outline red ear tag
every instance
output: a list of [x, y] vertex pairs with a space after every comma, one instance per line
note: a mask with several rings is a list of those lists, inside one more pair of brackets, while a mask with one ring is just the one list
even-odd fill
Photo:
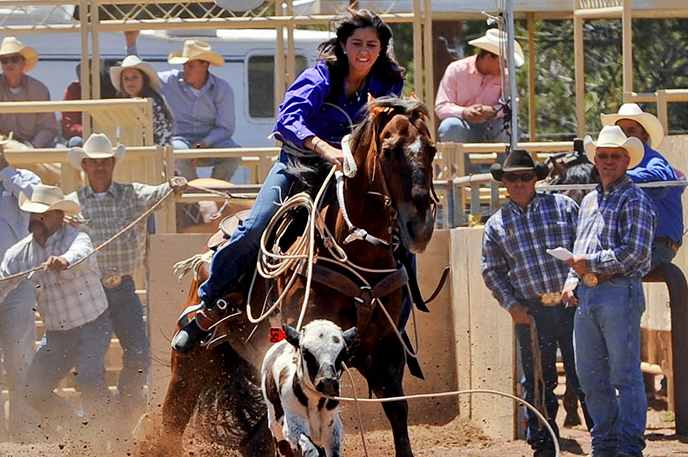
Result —
[[286, 334], [282, 328], [278, 327], [271, 327], [269, 331], [269, 341], [272, 343], [276, 343], [286, 339]]

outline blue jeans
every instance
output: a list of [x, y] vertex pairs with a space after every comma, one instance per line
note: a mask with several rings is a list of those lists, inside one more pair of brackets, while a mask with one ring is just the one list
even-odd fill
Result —
[[73, 329], [61, 331], [46, 331], [44, 339], [29, 368], [26, 390], [27, 401], [39, 412], [54, 419], [67, 421], [74, 418], [73, 409], [65, 399], [53, 393], [59, 382], [68, 375], [71, 368], [75, 368], [76, 375], [72, 377], [77, 389], [81, 392], [84, 409], [95, 416], [109, 413], [104, 409], [109, 397], [109, 393], [105, 377], [104, 359], [110, 344], [111, 334], [111, 323], [105, 312], [100, 317], [93, 321]]
[[[4, 301], [0, 303], [0, 341], [5, 370], [7, 374], [7, 385], [10, 403], [9, 428], [10, 434], [20, 433], [30, 426], [33, 416], [33, 412], [26, 402], [24, 395], [24, 388], [30, 364], [33, 358], [36, 338], [35, 321], [35, 298], [27, 282], [22, 282], [19, 286], [7, 295]], [[4, 417], [4, 408], [1, 409], [0, 415]], [[0, 367], [0, 379], [3, 371]]]
[[122, 361], [123, 365], [118, 382], [119, 401], [124, 409], [131, 408], [140, 408], [144, 406], [143, 389], [146, 382], [150, 364], [150, 344], [146, 331], [146, 327], [143, 317], [143, 306], [138, 296], [135, 292], [135, 284], [131, 276], [124, 276], [120, 285], [110, 289], [103, 287], [108, 301], [108, 314], [112, 324], [113, 331], [118, 338], [123, 351]]
[[[198, 178], [195, 168], [192, 164], [195, 160], [196, 166], [213, 166], [212, 176], [213, 178], [230, 181], [241, 162], [241, 158], [208, 158], [206, 159], [183, 159], [176, 162], [177, 169], [180, 175], [186, 177], [189, 181]], [[176, 149], [192, 149], [195, 143], [202, 140], [204, 137], [190, 137], [174, 136], [172, 140], [172, 146]], [[234, 140], [228, 138], [206, 146], [210, 148], [238, 148], [239, 146]]]
[[214, 255], [210, 268], [210, 277], [199, 287], [199, 296], [207, 305], [211, 306], [229, 290], [237, 281], [248, 265], [257, 256], [261, 235], [279, 208], [279, 202], [288, 198], [294, 177], [286, 172], [288, 157], [287, 152], [281, 151], [278, 160], [273, 166], [263, 184], [250, 214], [233, 234], [229, 242]]
[[591, 430], [593, 455], [597, 457], [612, 457], [619, 453], [624, 453], [630, 456], [641, 456], [645, 446], [644, 433], [646, 425], [647, 403], [640, 364], [640, 318], [645, 308], [645, 304], [641, 280], [623, 277], [605, 281], [595, 287], [579, 286], [577, 292], [579, 304], [575, 318], [574, 336], [576, 367], [594, 425]]
[[473, 124], [464, 119], [453, 117], [443, 119], [438, 128], [438, 135], [441, 141], [445, 142], [468, 143], [497, 142], [504, 142], [507, 136], [503, 130], [504, 124], [504, 117], [488, 119], [482, 123], [477, 124]]
[[79, 147], [83, 146], [83, 138], [80, 136], [74, 136], [67, 140], [66, 145], [67, 148]]

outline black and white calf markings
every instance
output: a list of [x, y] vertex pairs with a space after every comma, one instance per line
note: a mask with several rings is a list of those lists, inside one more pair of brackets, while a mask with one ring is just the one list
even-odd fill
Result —
[[262, 367], [262, 390], [268, 409], [269, 426], [275, 440], [278, 456], [331, 457], [340, 457], [343, 437], [343, 428], [338, 411], [338, 402], [325, 397], [339, 396], [339, 382], [343, 363], [347, 358], [357, 332], [355, 327], [345, 331], [329, 320], [314, 320], [303, 327], [300, 332], [288, 325], [285, 329], [287, 338], [271, 347], [265, 356]]

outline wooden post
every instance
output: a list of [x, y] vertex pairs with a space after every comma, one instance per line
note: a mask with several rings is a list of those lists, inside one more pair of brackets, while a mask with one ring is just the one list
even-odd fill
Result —
[[586, 130], [585, 113], [585, 91], [584, 48], [583, 25], [583, 19], [574, 13], [574, 47], [575, 79], [576, 109], [577, 135], [582, 138], [585, 134]]
[[421, 100], [425, 100], [423, 89], [423, 57], [422, 34], [421, 0], [413, 0], [413, 7], [414, 14], [413, 21], [413, 32], [414, 76], [414, 92]]
[[434, 111], [434, 72], [433, 39], [432, 6], [432, 0], [424, 0], [424, 32], [423, 36], [424, 42], [424, 60], [425, 82], [425, 96], [424, 101], [431, 113], [428, 126], [433, 138], [435, 138], [436, 129], [435, 128], [435, 118], [432, 114]]
[[662, 125], [664, 131], [664, 135], [669, 135], [668, 116], [668, 112], [666, 91], [665, 89], [661, 89], [656, 92], [657, 96], [657, 115]]
[[[286, 83], [289, 85], [296, 79], [296, 59], [295, 55], [294, 32], [294, 26], [290, 24], [286, 29], [287, 29], [287, 77]], [[286, 0], [287, 15], [292, 16], [294, 15], [294, 8], [293, 10], [292, 0]]]
[[624, 92], [633, 92], [633, 71], [632, 48], [632, 11], [631, 0], [623, 0], [622, 27], [623, 31], [622, 36], [623, 75], [623, 88]]
[[[275, 72], [274, 77], [274, 113], [277, 113], [279, 105], [283, 99], [286, 89], [286, 79], [285, 75], [286, 71], [285, 58], [284, 27], [277, 27], [276, 30], [277, 35], [275, 48], [274, 67]], [[279, 3], [277, 7], [282, 12], [281, 8], [283, 7]]]
[[536, 130], [537, 121], [536, 94], [536, 70], [535, 47], [535, 19], [533, 13], [529, 13], [527, 18], [528, 36], [528, 104], [529, 110], [528, 114], [529, 122], [529, 138], [531, 142], [537, 141]]

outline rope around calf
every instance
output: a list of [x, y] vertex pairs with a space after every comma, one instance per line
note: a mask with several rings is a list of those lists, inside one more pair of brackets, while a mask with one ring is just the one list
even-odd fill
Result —
[[323, 397], [338, 401], [351, 402], [355, 403], [364, 452], [367, 457], [369, 456], [366, 445], [363, 421], [359, 405], [359, 403], [384, 403], [417, 399], [425, 399], [443, 397], [457, 396], [479, 394], [486, 394], [500, 396], [508, 398], [521, 404], [534, 413], [545, 426], [552, 439], [555, 450], [555, 457], [561, 457], [561, 452], [557, 438], [553, 429], [545, 417], [532, 405], [526, 401], [520, 398], [510, 394], [490, 389], [472, 389], [423, 394], [418, 394], [395, 397], [368, 399], [359, 399], [356, 393], [356, 385], [352, 373], [346, 364], [343, 365], [352, 384], [354, 398], [337, 396], [333, 397], [325, 396], [309, 386], [310, 390]]
[[[109, 245], [125, 233], [131, 230], [139, 223], [146, 218], [160, 207], [174, 191], [170, 189], [154, 204], [150, 208], [140, 215], [124, 228], [98, 246], [91, 252], [73, 264], [69, 265], [65, 270], [68, 270], [74, 268], [89, 258]], [[41, 265], [31, 269], [8, 276], [0, 279], [0, 283], [22, 277], [45, 268]]]

